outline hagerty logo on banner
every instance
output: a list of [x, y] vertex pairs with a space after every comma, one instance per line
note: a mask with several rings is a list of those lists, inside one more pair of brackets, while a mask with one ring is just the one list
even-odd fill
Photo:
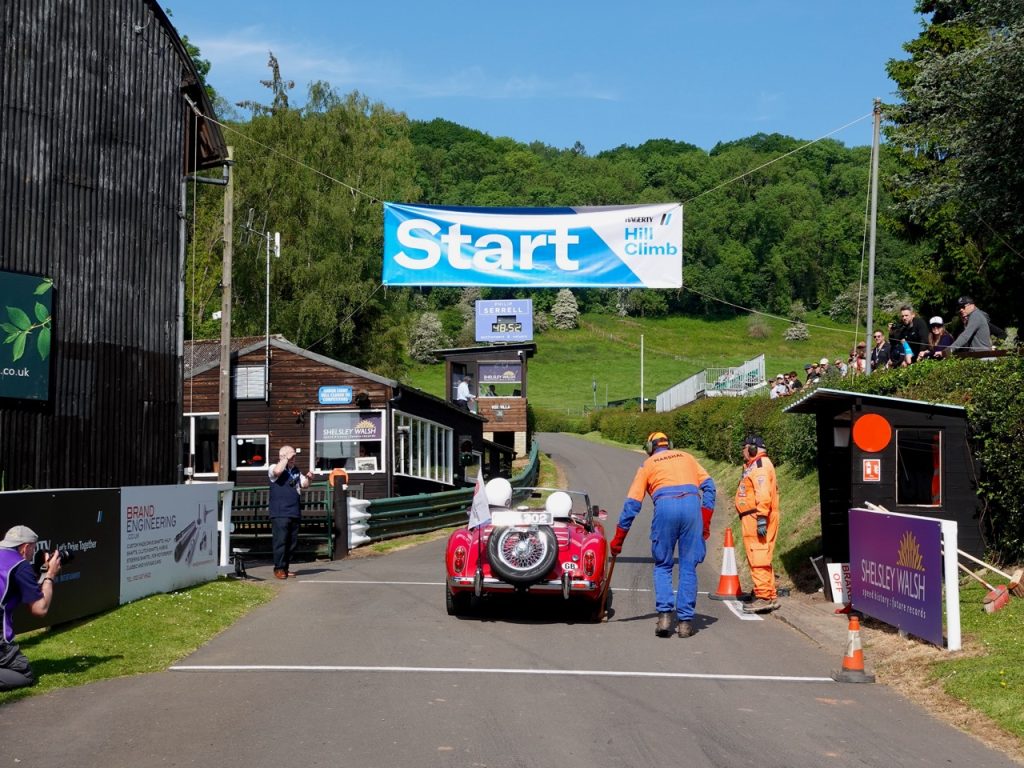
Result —
[[384, 203], [385, 246], [382, 283], [386, 285], [428, 285], [463, 286], [680, 288], [682, 284], [682, 206], [676, 203], [655, 205], [565, 208], [450, 208]]

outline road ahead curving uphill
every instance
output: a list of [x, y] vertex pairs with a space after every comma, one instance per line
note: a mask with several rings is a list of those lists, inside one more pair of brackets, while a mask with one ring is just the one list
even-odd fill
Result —
[[[564, 614], [559, 601], [493, 601], [468, 618], [448, 617], [444, 607], [442, 540], [382, 556], [300, 565], [298, 578], [279, 584], [279, 595], [169, 671], [56, 692], [0, 707], [4, 759], [8, 764], [125, 767], [180, 765], [267, 767], [294, 766], [453, 766], [594, 768], [612, 766], [890, 766], [976, 765], [997, 768], [1016, 764], [935, 720], [882, 685], [843, 685], [828, 678], [843, 652], [827, 653], [780, 621], [746, 620], [725, 603], [698, 597], [697, 633], [689, 639], [655, 638], [648, 530], [650, 509], [645, 505], [615, 569], [615, 614], [608, 624], [593, 625]], [[541, 445], [565, 470], [569, 485], [585, 489], [616, 521], [627, 486], [643, 455], [558, 435], [541, 435]], [[715, 587], [720, 551], [713, 545], [701, 576], [701, 590]], [[268, 566], [249, 570], [272, 580]]]

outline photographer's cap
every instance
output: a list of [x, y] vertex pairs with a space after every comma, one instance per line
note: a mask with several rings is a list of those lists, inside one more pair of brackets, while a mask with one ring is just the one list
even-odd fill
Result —
[[9, 529], [4, 538], [0, 543], [0, 548], [6, 548], [13, 549], [25, 544], [33, 544], [38, 541], [38, 537], [36, 533], [26, 526], [18, 525]]

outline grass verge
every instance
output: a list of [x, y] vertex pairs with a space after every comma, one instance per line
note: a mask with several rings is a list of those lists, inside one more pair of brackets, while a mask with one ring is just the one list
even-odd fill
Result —
[[254, 608], [270, 600], [276, 592], [271, 588], [228, 579], [219, 580], [171, 593], [150, 596], [88, 619], [19, 635], [17, 641], [32, 664], [39, 681], [34, 687], [0, 693], [0, 705], [29, 696], [106, 679], [160, 671], [192, 652]]

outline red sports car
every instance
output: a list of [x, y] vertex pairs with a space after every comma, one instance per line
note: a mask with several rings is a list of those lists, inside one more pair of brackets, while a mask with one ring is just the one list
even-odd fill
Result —
[[496, 478], [488, 482], [485, 491], [489, 505], [490, 521], [472, 528], [463, 527], [450, 534], [446, 550], [446, 607], [449, 615], [462, 615], [469, 612], [474, 600], [495, 593], [513, 593], [544, 594], [583, 603], [593, 621], [603, 619], [601, 605], [604, 597], [605, 611], [611, 604], [611, 594], [604, 596], [608, 547], [603, 522], [608, 516], [582, 492], [533, 487], [512, 488], [506, 479]]

